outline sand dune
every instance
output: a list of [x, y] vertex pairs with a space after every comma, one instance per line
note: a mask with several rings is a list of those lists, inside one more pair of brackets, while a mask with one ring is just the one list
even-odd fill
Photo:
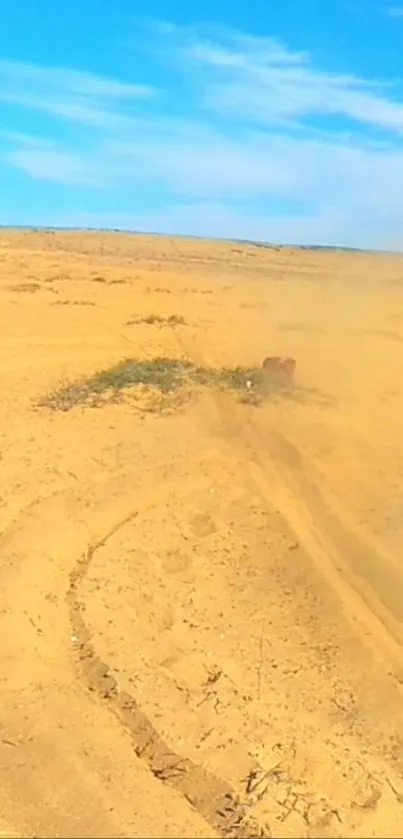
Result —
[[[403, 257], [302, 251], [142, 236], [2, 231], [0, 235], [0, 399], [0, 649], [1, 653], [0, 836], [73, 837], [188, 836], [401, 837], [403, 820], [402, 648], [403, 638], [403, 439], [400, 423], [403, 411]], [[139, 359], [148, 375], [156, 356], [168, 359], [188, 361], [182, 387], [170, 389], [151, 381], [105, 392], [83, 402], [84, 380], [127, 359]], [[294, 388], [267, 392], [254, 403], [237, 368], [258, 369], [266, 355], [293, 356], [297, 364]], [[68, 400], [60, 403], [60, 389], [71, 383]], [[214, 376], [225, 367], [226, 386]]]

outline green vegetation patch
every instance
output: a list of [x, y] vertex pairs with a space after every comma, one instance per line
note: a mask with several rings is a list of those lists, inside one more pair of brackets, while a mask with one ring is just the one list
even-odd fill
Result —
[[231, 391], [241, 396], [241, 401], [257, 406], [262, 398], [279, 385], [271, 384], [262, 368], [238, 367], [215, 368], [197, 365], [185, 358], [157, 357], [149, 360], [134, 358], [126, 359], [107, 369], [99, 371], [92, 375], [61, 386], [43, 397], [38, 403], [40, 407], [56, 411], [67, 411], [78, 405], [88, 405], [97, 406], [118, 400], [123, 392], [135, 388], [142, 393], [148, 390], [157, 392], [168, 397], [182, 390], [184, 394], [205, 387]]

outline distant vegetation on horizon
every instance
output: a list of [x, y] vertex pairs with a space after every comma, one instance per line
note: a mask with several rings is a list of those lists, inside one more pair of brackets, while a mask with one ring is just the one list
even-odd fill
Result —
[[381, 249], [361, 248], [344, 246], [311, 244], [307, 245], [290, 243], [284, 244], [235, 238], [224, 239], [186, 234], [169, 233], [142, 232], [116, 228], [69, 227], [59, 226], [50, 227], [46, 226], [14, 225], [4, 225], [0, 224], [0, 230], [25, 230], [34, 232], [55, 231], [88, 232], [117, 233], [131, 235], [164, 236], [200, 240], [205, 240], [211, 238], [212, 241], [226, 241], [241, 244], [271, 249], [283, 249], [290, 248], [300, 250], [348, 252], [365, 253], [376, 252], [384, 253], [388, 252]]

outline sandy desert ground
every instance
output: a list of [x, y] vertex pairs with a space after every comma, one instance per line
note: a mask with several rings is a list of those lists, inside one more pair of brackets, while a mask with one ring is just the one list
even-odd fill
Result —
[[[119, 234], [4, 231], [0, 232], [0, 556], [0, 836], [49, 837], [351, 837], [403, 836], [403, 258], [396, 256], [314, 252]], [[256, 406], [245, 391], [205, 384], [168, 393], [146, 385], [128, 388], [95, 405], [58, 403], [60, 388], [127, 359], [186, 358], [200, 368], [259, 367], [265, 355], [292, 355], [297, 362], [295, 389], [270, 393]]]

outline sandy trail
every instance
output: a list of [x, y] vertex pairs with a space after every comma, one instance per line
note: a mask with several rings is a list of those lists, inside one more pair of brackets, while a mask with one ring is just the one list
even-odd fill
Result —
[[[0, 411], [0, 628], [2, 713], [0, 739], [0, 835], [46, 836], [400, 836], [403, 814], [402, 665], [402, 569], [397, 548], [403, 537], [399, 516], [403, 471], [403, 447], [399, 430], [402, 297], [398, 281], [402, 263], [395, 258], [282, 252], [172, 240], [89, 235], [2, 234], [0, 369], [3, 395]], [[302, 381], [298, 400], [272, 400], [259, 409], [236, 402], [229, 394], [206, 393], [172, 413], [142, 413], [132, 401], [62, 414], [34, 410], [32, 401], [64, 379], [91, 373], [126, 356], [185, 355], [206, 364], [256, 363], [271, 349], [296, 356]], [[129, 318], [181, 312], [188, 325], [175, 329], [128, 325]]]
[[[81, 686], [75, 672], [73, 632], [66, 603], [66, 574], [87, 548], [94, 521], [85, 512], [88, 503], [81, 494], [62, 490], [32, 504], [19, 515], [16, 525], [3, 534], [1, 545], [4, 562], [2, 569], [2, 737], [1, 741], [2, 817], [4, 826], [13, 825], [20, 835], [93, 836], [159, 835], [162, 824], [167, 835], [176, 836], [176, 814], [174, 801], [134, 758], [131, 740], [112, 715]], [[184, 815], [183, 830], [191, 837], [196, 830], [208, 835], [202, 823], [180, 802]], [[126, 501], [121, 497], [118, 511], [101, 503], [95, 518], [102, 512], [104, 526], [116, 526], [116, 514], [121, 515]], [[94, 488], [90, 486], [87, 491], [94, 497]], [[157, 797], [159, 804], [157, 814], [154, 807]], [[141, 795], [141, 808], [135, 803]]]

